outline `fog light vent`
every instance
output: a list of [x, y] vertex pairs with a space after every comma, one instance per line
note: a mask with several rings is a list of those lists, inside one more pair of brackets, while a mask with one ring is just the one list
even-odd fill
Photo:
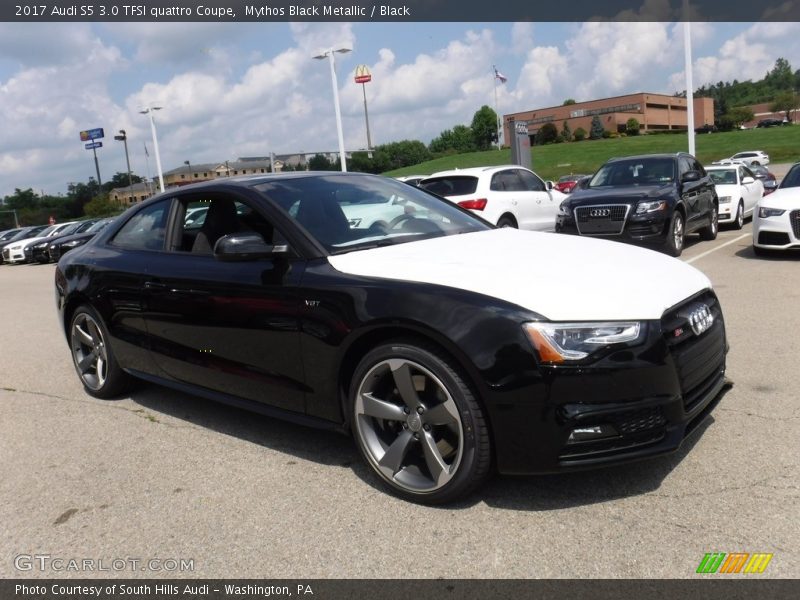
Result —
[[568, 438], [567, 444], [594, 441], [606, 438], [614, 437], [618, 437], [619, 434], [615, 427], [609, 424], [580, 427], [573, 429]]

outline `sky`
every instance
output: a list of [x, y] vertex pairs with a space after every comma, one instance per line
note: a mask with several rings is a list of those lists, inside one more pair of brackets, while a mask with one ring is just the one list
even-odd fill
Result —
[[[106, 136], [98, 152], [101, 180], [126, 171], [123, 145], [112, 138], [121, 128], [127, 132], [132, 171], [141, 176], [155, 176], [156, 170], [148, 117], [139, 113], [144, 106], [161, 106], [155, 117], [163, 171], [178, 167], [188, 160], [193, 164], [222, 162], [240, 157], [337, 150], [338, 146], [329, 64], [311, 58], [322, 49], [348, 47], [353, 52], [335, 55], [346, 150], [364, 149], [367, 143], [362, 88], [352, 80], [357, 65], [366, 64], [374, 77], [366, 90], [373, 145], [406, 139], [431, 140], [443, 130], [468, 123], [482, 105], [496, 106], [500, 114], [559, 105], [568, 97], [580, 101], [638, 92], [673, 93], [684, 89], [684, 25], [672, 23], [590, 22], [570, 23], [0, 23], [0, 113], [5, 121], [0, 131], [0, 197], [28, 187], [45, 194], [66, 194], [68, 182], [83, 182], [96, 175], [92, 154], [79, 139], [80, 130], [104, 128]], [[691, 29], [695, 88], [710, 82], [761, 79], [781, 56], [800, 69], [800, 22], [782, 23], [693, 23]], [[509, 80], [497, 86], [493, 64]], [[144, 143], [151, 156], [146, 161]]]

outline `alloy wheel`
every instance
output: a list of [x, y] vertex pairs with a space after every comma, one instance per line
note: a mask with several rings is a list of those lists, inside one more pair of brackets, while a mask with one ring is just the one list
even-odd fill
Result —
[[81, 313], [73, 320], [71, 335], [71, 346], [73, 359], [82, 382], [89, 388], [93, 390], [99, 390], [105, 384], [108, 374], [108, 356], [105, 341], [98, 323], [88, 313]]
[[672, 233], [673, 237], [673, 245], [676, 250], [681, 250], [683, 246], [684, 234], [683, 220], [678, 214], [674, 220]]
[[379, 473], [389, 482], [405, 491], [413, 493], [430, 493], [442, 488], [455, 476], [462, 459], [464, 434], [460, 415], [453, 397], [439, 378], [421, 364], [402, 358], [393, 358], [376, 363], [364, 376], [358, 386], [355, 399], [355, 430], [368, 459]]

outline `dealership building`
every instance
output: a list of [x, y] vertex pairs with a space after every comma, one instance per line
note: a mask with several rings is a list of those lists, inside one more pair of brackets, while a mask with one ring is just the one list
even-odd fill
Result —
[[[572, 132], [581, 127], [589, 134], [593, 117], [598, 116], [605, 130], [612, 132], [625, 132], [628, 120], [632, 118], [638, 120], [641, 133], [670, 130], [686, 130], [688, 121], [687, 99], [681, 97], [648, 93], [636, 93], [626, 95], [552, 107], [540, 108], [503, 115], [503, 139], [508, 143], [510, 139], [509, 134], [513, 127], [512, 122], [517, 124], [526, 123], [529, 135], [533, 137], [544, 123], [553, 122], [561, 132], [565, 120]], [[694, 98], [694, 118], [695, 128], [714, 123], [714, 101], [710, 98]]]

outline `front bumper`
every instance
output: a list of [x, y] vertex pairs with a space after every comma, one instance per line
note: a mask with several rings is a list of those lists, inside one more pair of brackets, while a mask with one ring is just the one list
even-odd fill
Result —
[[[713, 292], [705, 292], [668, 311], [661, 320], [648, 322], [648, 339], [640, 348], [615, 351], [589, 367], [540, 367], [542, 379], [539, 383], [492, 396], [497, 401], [487, 403], [495, 437], [498, 471], [509, 474], [538, 474], [612, 465], [677, 451], [685, 437], [714, 409], [725, 383], [727, 344], [723, 316]], [[696, 336], [688, 324], [686, 313], [704, 302], [715, 317], [714, 324], [706, 331]], [[576, 430], [601, 432], [597, 437], [576, 436]]]
[[26, 261], [24, 251], [22, 247], [13, 249], [7, 247], [3, 249], [3, 260], [4, 262], [12, 264]]
[[758, 217], [758, 206], [753, 219], [753, 242], [754, 246], [765, 249], [780, 250], [800, 250], [800, 210], [787, 210], [783, 215], [765, 218]]
[[648, 245], [659, 245], [665, 243], [669, 222], [667, 211], [662, 211], [639, 215], [635, 214], [635, 205], [628, 205], [628, 209], [624, 221], [616, 227], [610, 226], [606, 229], [595, 232], [584, 226], [580, 227], [576, 220], [575, 208], [569, 210], [569, 214], [557, 214], [555, 232], [616, 240]]

